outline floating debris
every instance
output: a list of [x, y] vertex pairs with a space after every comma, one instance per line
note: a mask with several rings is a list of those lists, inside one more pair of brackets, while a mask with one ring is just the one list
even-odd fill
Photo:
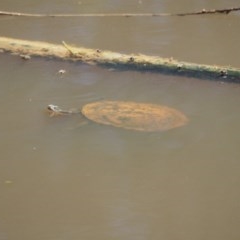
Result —
[[21, 54], [20, 57], [25, 60], [30, 60], [32, 58], [28, 55]]
[[57, 72], [60, 74], [65, 74], [66, 72], [66, 70], [62, 69], [61, 69]]

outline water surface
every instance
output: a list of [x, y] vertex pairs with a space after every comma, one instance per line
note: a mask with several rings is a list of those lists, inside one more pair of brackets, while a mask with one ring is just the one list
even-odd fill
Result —
[[[163, 239], [176, 240], [196, 239], [237, 240], [240, 236], [239, 225], [240, 208], [239, 203], [240, 133], [239, 120], [240, 86], [233, 84], [158, 74], [149, 72], [121, 71], [89, 65], [35, 58], [28, 61], [6, 54], [0, 54], [1, 69], [0, 74], [1, 117], [0, 122], [0, 240], [56, 239]], [[211, 64], [239, 66], [238, 56], [240, 37], [238, 28], [239, 14], [233, 14], [225, 16], [202, 16], [187, 18], [132, 18], [36, 19], [7, 17], [1, 19], [0, 29], [4, 36], [53, 42], [65, 41], [73, 44], [129, 53], [144, 53], [176, 58], [187, 61]], [[143, 133], [88, 122], [79, 115], [59, 118], [50, 118], [45, 111], [47, 104], [56, 104], [66, 108], [81, 108], [84, 104], [101, 100], [120, 100], [159, 104], [175, 108], [181, 111], [190, 119], [189, 124], [183, 127], [164, 132]], [[190, 1], [181, 1], [177, 4], [173, 1], [100, 1], [67, 1], [26, 1], [19, 2], [13, 1], [1, 1], [0, 8], [9, 11], [69, 13], [84, 12], [180, 12], [237, 5], [237, 1], [219, 1], [219, 6], [213, 1]], [[62, 75], [58, 74], [59, 69], [65, 69], [66, 73]]]

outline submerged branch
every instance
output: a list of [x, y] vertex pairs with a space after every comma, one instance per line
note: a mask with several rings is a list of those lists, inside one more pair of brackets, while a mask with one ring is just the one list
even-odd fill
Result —
[[231, 8], [217, 9], [213, 9], [209, 10], [203, 9], [200, 11], [185, 13], [107, 13], [103, 13], [75, 14], [38, 14], [24, 13], [16, 12], [0, 11], [0, 16], [7, 16], [28, 17], [77, 17], [152, 17], [173, 16], [187, 16], [192, 15], [213, 14], [228, 14], [231, 12], [240, 10], [240, 7], [233, 7]]
[[240, 82], [240, 69], [233, 68], [198, 64], [179, 61], [169, 58], [163, 58], [156, 56], [150, 56], [139, 54], [132, 54], [130, 55], [96, 49], [91, 49], [80, 47], [76, 47], [70, 46], [64, 42], [61, 44], [53, 44], [45, 42], [32, 41], [0, 37], [0, 52], [12, 52], [14, 55], [25, 56], [24, 59], [30, 59], [30, 56], [37, 56], [49, 58], [54, 58], [71, 61], [76, 61], [90, 64], [94, 64], [107, 67], [111, 67], [121, 69], [145, 71], [151, 71], [175, 75], [180, 75], [198, 78], [212, 79], [229, 82]]

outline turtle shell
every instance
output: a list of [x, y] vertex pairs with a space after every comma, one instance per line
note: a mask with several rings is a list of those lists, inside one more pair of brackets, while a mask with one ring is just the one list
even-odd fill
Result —
[[141, 131], [153, 132], [154, 131], [162, 131], [167, 130], [185, 125], [188, 121], [187, 117], [182, 113], [175, 109], [164, 106], [151, 104], [130, 102], [116, 101], [100, 101], [87, 104], [82, 108], [82, 114], [87, 118], [95, 122], [107, 125], [112, 125], [112, 126]]

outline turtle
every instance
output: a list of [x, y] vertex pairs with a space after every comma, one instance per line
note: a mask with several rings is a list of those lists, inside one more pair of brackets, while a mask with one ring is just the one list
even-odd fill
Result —
[[48, 105], [47, 109], [51, 116], [60, 115], [65, 115], [77, 113], [81, 114], [86, 118], [100, 124], [109, 125], [126, 129], [147, 132], [164, 131], [175, 128], [180, 127], [188, 123], [188, 118], [181, 112], [173, 108], [165, 106], [155, 104], [145, 103], [141, 103], [125, 101], [95, 101], [97, 102], [88, 103], [79, 110], [63, 110], [56, 105], [52, 104]]

